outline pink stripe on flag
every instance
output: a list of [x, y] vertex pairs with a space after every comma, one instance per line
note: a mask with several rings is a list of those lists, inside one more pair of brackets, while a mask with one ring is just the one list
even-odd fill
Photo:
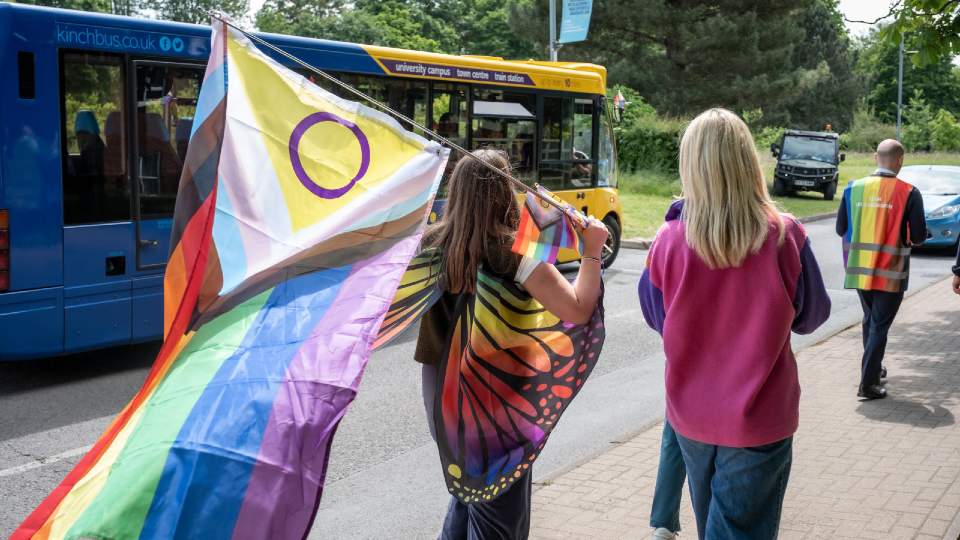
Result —
[[332, 439], [337, 426], [354, 397], [368, 358], [370, 348], [410, 258], [419, 243], [419, 234], [400, 242], [389, 250], [355, 266], [341, 287], [338, 297], [289, 365], [284, 382], [280, 385], [262, 441], [257, 463], [254, 468], [233, 534], [233, 539], [300, 538], [310, 525], [320, 500]]

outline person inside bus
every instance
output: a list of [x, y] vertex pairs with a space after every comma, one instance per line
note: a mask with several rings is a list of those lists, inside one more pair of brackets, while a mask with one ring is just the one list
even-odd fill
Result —
[[76, 175], [84, 177], [102, 176], [104, 169], [104, 162], [105, 146], [100, 136], [99, 124], [93, 112], [89, 110], [81, 110], [76, 113], [75, 120], [75, 133], [80, 157], [76, 164]]
[[93, 111], [89, 110], [81, 110], [76, 113], [74, 126], [79, 155], [76, 159], [72, 159], [74, 178], [82, 184], [82, 189], [74, 190], [79, 194], [81, 207], [92, 209], [102, 209], [106, 202], [104, 175], [104, 166], [105, 146], [100, 136], [100, 130], [98, 121]]
[[[441, 280], [443, 295], [422, 319], [414, 358], [422, 365], [422, 393], [431, 435], [437, 437], [433, 414], [441, 357], [453, 333], [451, 314], [459, 299], [474, 292], [479, 267], [515, 282], [561, 320], [577, 323], [588, 322], [596, 306], [601, 292], [601, 251], [607, 237], [607, 230], [598, 220], [591, 218], [582, 233], [584, 249], [578, 276], [572, 284], [552, 265], [514, 254], [510, 249], [519, 220], [519, 207], [511, 184], [507, 179], [485, 167], [483, 163], [510, 174], [508, 156], [500, 150], [482, 149], [460, 159], [451, 177], [447, 206], [442, 220], [427, 229], [423, 242], [424, 247], [436, 247], [442, 251], [444, 274]], [[440, 536], [441, 540], [527, 538], [529, 533], [532, 473], [528, 470], [524, 478], [517, 481], [504, 493], [490, 502], [462, 503], [452, 495]]]

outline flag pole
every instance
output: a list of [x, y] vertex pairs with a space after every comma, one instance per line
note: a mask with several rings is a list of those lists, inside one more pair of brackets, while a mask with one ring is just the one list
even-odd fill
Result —
[[[276, 46], [236, 25], [219, 13], [213, 12], [207, 12], [211, 17], [238, 31], [251, 40], [268, 48], [273, 51], [346, 90], [428, 134], [436, 139], [441, 143], [461, 153], [465, 156], [478, 161], [481, 165], [511, 182], [516, 187], [537, 197], [541, 200], [565, 213], [567, 209], [552, 198], [544, 196], [536, 189], [524, 183], [507, 172], [476, 157], [468, 150], [411, 118], [366, 94], [353, 86], [334, 77]], [[611, 251], [609, 247], [605, 245], [603, 249]], [[585, 222], [580, 225], [585, 226]]]

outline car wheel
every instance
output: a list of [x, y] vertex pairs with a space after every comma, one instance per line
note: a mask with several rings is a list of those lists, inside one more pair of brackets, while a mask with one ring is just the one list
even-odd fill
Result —
[[621, 241], [621, 228], [619, 222], [612, 216], [607, 216], [602, 220], [610, 233], [606, 242], [606, 246], [609, 250], [605, 249], [602, 256], [602, 264], [603, 268], [607, 268], [611, 266], [615, 260], [619, 252]]
[[773, 194], [776, 196], [785, 196], [789, 195], [789, 191], [784, 181], [779, 178], [775, 178], [773, 185]]
[[835, 180], [826, 185], [824, 192], [824, 199], [828, 201], [834, 200], [837, 187], [837, 181]]

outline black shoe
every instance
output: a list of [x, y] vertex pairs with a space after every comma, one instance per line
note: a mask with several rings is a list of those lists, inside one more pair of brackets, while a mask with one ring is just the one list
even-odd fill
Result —
[[868, 399], [866, 400], [882, 399], [886, 397], [887, 393], [885, 389], [879, 385], [869, 385], [867, 386], [860, 386], [858, 392], [858, 397]]
[[880, 379], [884, 379], [887, 378], [887, 370], [885, 367], [881, 367], [880, 374]]

